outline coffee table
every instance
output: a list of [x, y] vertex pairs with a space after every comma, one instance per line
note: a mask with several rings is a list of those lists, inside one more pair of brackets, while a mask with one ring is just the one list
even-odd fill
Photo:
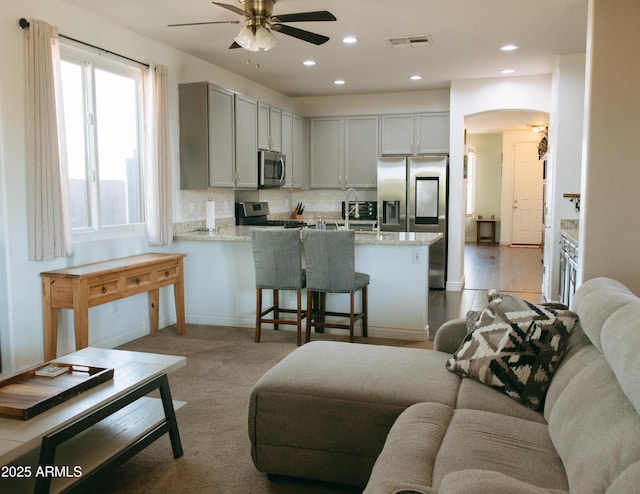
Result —
[[[81, 365], [114, 368], [114, 378], [27, 420], [0, 418], [0, 484], [5, 492], [55, 492], [84, 484], [102, 470], [119, 465], [166, 433], [170, 436], [174, 458], [183, 456], [175, 411], [186, 403], [171, 400], [167, 374], [186, 365], [186, 357], [94, 348], [89, 347], [55, 359], [60, 362]], [[145, 396], [153, 390], [160, 390], [160, 398]]]

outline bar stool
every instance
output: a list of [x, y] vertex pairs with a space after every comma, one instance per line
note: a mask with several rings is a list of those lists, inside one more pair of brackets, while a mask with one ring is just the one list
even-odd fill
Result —
[[[255, 269], [256, 285], [256, 319], [255, 342], [260, 342], [262, 323], [273, 324], [276, 331], [280, 324], [297, 325], [297, 346], [301, 345], [302, 320], [306, 315], [302, 308], [302, 300], [301, 289], [305, 287], [305, 272], [302, 268], [300, 235], [298, 229], [250, 229]], [[279, 304], [279, 290], [296, 290], [297, 302], [297, 309], [282, 308]], [[264, 289], [273, 290], [273, 296], [272, 305], [263, 310], [262, 293]], [[296, 314], [296, 319], [284, 319], [280, 318], [280, 313], [291, 313]], [[264, 317], [273, 313], [273, 318]]]
[[[355, 255], [354, 232], [350, 230], [319, 231], [313, 230], [303, 230], [302, 236], [306, 266], [307, 280], [307, 307], [306, 342], [310, 342], [311, 327], [322, 328], [334, 328], [349, 329], [350, 342], [354, 342], [354, 325], [358, 320], [362, 320], [362, 336], [367, 337], [367, 290], [370, 279], [369, 274], [355, 272]], [[326, 293], [350, 293], [350, 312], [325, 311]], [[361, 312], [355, 313], [354, 293], [361, 290]], [[349, 322], [326, 321], [324, 316], [349, 317]], [[317, 304], [313, 304], [314, 294]]]

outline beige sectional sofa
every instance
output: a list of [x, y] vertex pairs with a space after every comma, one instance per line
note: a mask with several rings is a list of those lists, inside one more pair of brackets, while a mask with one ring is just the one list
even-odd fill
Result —
[[294, 351], [265, 374], [252, 390], [249, 408], [249, 432], [254, 463], [261, 472], [362, 486], [367, 494], [409, 492], [432, 493], [640, 493], [640, 300], [620, 283], [602, 277], [584, 283], [576, 293], [573, 307], [581, 322], [570, 333], [566, 352], [550, 381], [543, 407], [537, 412], [501, 392], [469, 378], [450, 372], [445, 366], [468, 331], [464, 320], [451, 321], [438, 330], [434, 344], [436, 351], [330, 342], [312, 342]]

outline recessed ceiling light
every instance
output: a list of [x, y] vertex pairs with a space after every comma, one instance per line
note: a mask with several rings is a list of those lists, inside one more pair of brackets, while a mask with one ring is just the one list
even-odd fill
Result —
[[411, 81], [412, 80], [417, 81], [417, 80], [421, 80], [422, 78], [422, 76], [418, 75], [413, 75], [409, 77]]
[[306, 60], [301, 63], [306, 66], [312, 66], [316, 65], [316, 62], [313, 60]]
[[519, 49], [519, 46], [512, 44], [508, 44], [501, 47], [500, 48], [501, 51], [513, 51]]
[[502, 72], [500, 73], [505, 74], [510, 74], [514, 72], [514, 69], [504, 69], [500, 71]]
[[342, 39], [343, 43], [350, 44], [356, 43], [358, 41], [356, 37], [352, 36], [346, 36], [343, 40]]
[[340, 79], [336, 80], [334, 82], [335, 85], [344, 85], [345, 83], [345, 81]]

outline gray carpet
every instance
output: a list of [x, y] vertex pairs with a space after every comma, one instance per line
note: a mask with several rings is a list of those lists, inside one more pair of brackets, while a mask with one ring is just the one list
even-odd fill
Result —
[[[173, 399], [189, 402], [177, 414], [184, 453], [183, 458], [173, 459], [169, 439], [166, 435], [105, 477], [87, 488], [92, 493], [249, 493], [293, 494], [356, 493], [359, 489], [316, 482], [285, 478], [273, 482], [255, 469], [250, 456], [250, 445], [247, 432], [247, 406], [252, 386], [266, 371], [296, 348], [294, 331], [263, 330], [262, 343], [253, 343], [253, 329], [188, 325], [186, 336], [176, 337], [174, 326], [164, 329], [159, 334], [146, 336], [123, 345], [118, 349], [187, 356], [187, 366], [169, 375]], [[432, 343], [369, 338], [356, 338], [356, 342], [428, 348]], [[324, 339], [347, 341], [347, 336], [313, 335], [313, 340]]]

